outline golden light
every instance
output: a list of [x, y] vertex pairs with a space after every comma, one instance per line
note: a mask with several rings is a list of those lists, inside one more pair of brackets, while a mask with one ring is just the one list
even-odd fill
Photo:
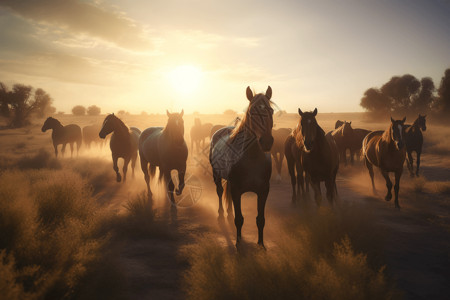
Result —
[[168, 79], [171, 85], [175, 90], [177, 92], [182, 96], [189, 96], [193, 94], [197, 91], [202, 79], [203, 75], [201, 69], [192, 65], [182, 65], [177, 67], [168, 73]]

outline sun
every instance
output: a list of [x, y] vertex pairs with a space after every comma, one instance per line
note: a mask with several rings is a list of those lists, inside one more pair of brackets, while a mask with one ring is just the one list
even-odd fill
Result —
[[197, 91], [202, 79], [203, 75], [202, 70], [196, 66], [190, 65], [180, 65], [175, 68], [169, 72], [167, 77], [171, 85], [179, 95], [183, 96], [191, 96]]

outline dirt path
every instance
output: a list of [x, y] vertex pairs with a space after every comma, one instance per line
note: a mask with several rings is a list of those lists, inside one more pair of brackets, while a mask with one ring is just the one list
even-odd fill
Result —
[[[377, 184], [381, 195], [373, 196], [368, 186], [369, 177], [361, 167], [348, 167], [342, 169], [338, 178], [340, 201], [352, 202], [372, 211], [376, 217], [377, 225], [387, 233], [384, 248], [387, 272], [405, 294], [405, 299], [446, 299], [450, 292], [450, 245], [448, 196], [422, 193], [418, 196], [409, 190], [406, 175], [402, 180], [400, 211], [394, 209], [393, 203], [387, 203], [382, 199], [385, 191], [383, 182], [378, 177]], [[189, 264], [179, 250], [196, 241], [196, 237], [206, 233], [217, 238], [232, 249], [235, 241], [235, 233], [234, 224], [217, 222], [217, 198], [214, 185], [209, 177], [199, 174], [202, 184], [202, 197], [198, 204], [190, 208], [178, 209], [176, 216], [170, 210], [164, 194], [157, 195], [155, 205], [161, 217], [167, 221], [173, 237], [164, 239], [154, 238], [121, 241], [118, 255], [127, 279], [126, 299], [183, 299], [184, 295], [181, 287], [183, 274]], [[292, 209], [290, 202], [290, 184], [288, 178], [284, 173], [283, 181], [279, 183], [272, 182], [266, 209], [265, 241], [268, 251], [275, 246], [272, 241], [279, 235], [279, 230]], [[256, 243], [257, 238], [256, 217], [256, 197], [250, 194], [243, 197], [243, 214], [245, 219], [243, 229], [243, 240], [249, 243]], [[132, 194], [145, 189], [139, 173], [138, 178], [126, 186], [111, 191], [111, 205], [119, 211], [123, 208], [124, 201], [128, 200]], [[444, 172], [444, 177], [450, 169], [436, 170], [437, 166], [424, 164], [425, 176], [429, 173], [435, 176], [437, 171]], [[328, 205], [325, 200], [322, 205]]]

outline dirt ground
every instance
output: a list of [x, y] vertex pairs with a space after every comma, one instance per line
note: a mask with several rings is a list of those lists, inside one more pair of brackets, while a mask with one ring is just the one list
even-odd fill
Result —
[[[372, 194], [368, 172], [359, 161], [353, 166], [341, 166], [338, 175], [337, 184], [339, 195], [338, 207], [347, 202], [371, 211], [380, 230], [386, 233], [383, 247], [386, 265], [386, 272], [404, 294], [406, 299], [446, 299], [450, 293], [450, 195], [448, 191], [438, 192], [434, 188], [437, 183], [450, 181], [450, 160], [446, 146], [437, 151], [432, 151], [439, 141], [435, 134], [444, 128], [429, 121], [428, 130], [424, 133], [427, 152], [422, 155], [421, 175], [425, 180], [424, 187], [418, 190], [416, 180], [411, 179], [405, 166], [400, 189], [400, 210], [395, 209], [393, 202], [384, 202], [385, 185], [380, 174], [376, 172], [377, 195]], [[231, 250], [235, 251], [235, 228], [232, 222], [219, 223], [217, 219], [218, 202], [206, 155], [189, 153], [188, 172], [198, 180], [201, 191], [197, 204], [178, 208], [175, 212], [171, 207], [161, 186], [153, 182], [152, 187], [156, 192], [153, 204], [161, 218], [167, 219], [175, 238], [171, 239], [147, 239], [116, 241], [114, 247], [126, 278], [125, 299], [183, 299], [182, 278], [188, 264], [182, 253], [188, 245], [194, 243], [199, 236], [206, 235], [215, 237]], [[280, 182], [272, 181], [266, 208], [265, 244], [268, 251], [275, 246], [281, 228], [292, 211], [300, 209], [315, 210], [316, 206], [312, 199], [299, 207], [293, 207], [291, 203], [291, 188], [285, 161]], [[27, 152], [19, 145], [25, 142], [35, 149], [42, 147], [53, 153], [49, 133], [39, 133], [41, 124], [37, 123], [29, 129], [0, 130], [0, 141], [3, 155], [19, 156]], [[136, 167], [136, 178], [124, 184], [112, 183], [109, 188], [99, 192], [97, 198], [120, 214], [124, 209], [124, 203], [137, 193], [146, 190], [139, 163]], [[245, 219], [242, 233], [245, 247], [253, 247], [257, 240], [256, 215], [256, 195], [245, 193], [242, 203], [243, 214]], [[336, 119], [351, 121], [354, 128], [385, 129], [388, 125], [389, 120], [382, 120], [378, 123], [367, 123], [362, 114], [322, 114], [318, 113], [318, 121], [325, 131], [333, 130]], [[151, 126], [164, 126], [166, 115], [124, 116], [126, 124], [144, 129]], [[76, 123], [82, 126], [101, 122], [103, 118], [60, 116], [63, 124]], [[111, 161], [108, 146], [101, 149], [81, 150], [80, 155]], [[293, 114], [275, 117], [276, 128], [284, 127], [293, 128], [299, 117]], [[210, 122], [214, 124], [230, 124], [235, 116], [200, 116], [203, 122]], [[185, 133], [187, 142], [194, 115], [185, 116]], [[322, 205], [329, 206], [324, 198]]]

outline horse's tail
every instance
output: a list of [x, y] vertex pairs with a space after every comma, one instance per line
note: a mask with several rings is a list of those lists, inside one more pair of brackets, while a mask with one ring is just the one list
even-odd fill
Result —
[[227, 205], [227, 207], [231, 207], [232, 203], [231, 188], [231, 184], [226, 180], [223, 186], [224, 190], [224, 197], [226, 201]]

